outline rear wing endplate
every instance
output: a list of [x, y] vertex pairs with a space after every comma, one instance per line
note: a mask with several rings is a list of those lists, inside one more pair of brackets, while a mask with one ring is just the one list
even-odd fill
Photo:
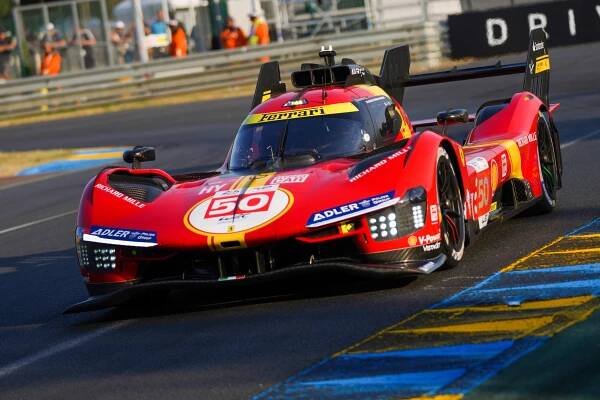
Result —
[[399, 102], [402, 103], [405, 87], [425, 85], [499, 76], [521, 73], [525, 74], [523, 89], [537, 95], [547, 106], [549, 102], [549, 79], [550, 61], [546, 43], [547, 35], [543, 29], [539, 28], [531, 31], [526, 62], [503, 65], [499, 62], [493, 65], [460, 69], [456, 68], [446, 71], [413, 75], [409, 75], [410, 59], [409, 47], [405, 45], [392, 48], [385, 51], [378, 81], [381, 87]]

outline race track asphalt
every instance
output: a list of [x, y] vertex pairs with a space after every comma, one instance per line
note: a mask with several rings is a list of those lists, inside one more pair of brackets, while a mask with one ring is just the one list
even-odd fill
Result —
[[[559, 207], [551, 215], [517, 218], [491, 228], [468, 250], [461, 266], [416, 279], [389, 283], [340, 281], [334, 277], [316, 278], [297, 287], [291, 284], [281, 289], [251, 291], [237, 297], [227, 293], [217, 295], [217, 305], [204, 298], [181, 296], [173, 305], [157, 304], [144, 307], [62, 316], [64, 308], [87, 297], [76, 266], [73, 238], [76, 210], [83, 186], [95, 173], [90, 169], [28, 183], [0, 187], [0, 399], [245, 399], [383, 328], [481, 280], [548, 241], [600, 215], [600, 44], [593, 44], [552, 50], [551, 100], [562, 104], [555, 118], [561, 134], [565, 170], [563, 190], [559, 194]], [[92, 146], [155, 145], [159, 156], [154, 166], [177, 172], [215, 168], [225, 156], [231, 140], [251, 101], [245, 98], [139, 110], [0, 129], [0, 150], [18, 150]], [[521, 75], [409, 89], [405, 97], [406, 109], [413, 119], [434, 117], [436, 112], [450, 108], [465, 107], [472, 113], [485, 100], [507, 97], [521, 86]]]

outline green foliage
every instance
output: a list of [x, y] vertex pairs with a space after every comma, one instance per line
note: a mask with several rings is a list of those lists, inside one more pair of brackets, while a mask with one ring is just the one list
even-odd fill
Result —
[[0, 0], [0, 20], [4, 20], [11, 17], [12, 4], [12, 0]]

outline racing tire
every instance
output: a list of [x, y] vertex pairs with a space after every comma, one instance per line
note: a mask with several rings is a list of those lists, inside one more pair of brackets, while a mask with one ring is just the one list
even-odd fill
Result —
[[445, 267], [455, 267], [463, 257], [464, 253], [466, 234], [464, 207], [459, 184], [453, 164], [447, 152], [444, 148], [440, 147], [438, 150], [436, 172], [436, 177], [438, 197], [438, 202], [440, 209], [440, 228], [442, 243], [442, 253], [446, 255]]
[[529, 214], [534, 215], [546, 214], [552, 212], [556, 206], [556, 200], [558, 177], [558, 168], [553, 140], [549, 122], [544, 113], [540, 112], [539, 114], [537, 134], [538, 160], [538, 164], [542, 181], [542, 195], [536, 204], [529, 209]]

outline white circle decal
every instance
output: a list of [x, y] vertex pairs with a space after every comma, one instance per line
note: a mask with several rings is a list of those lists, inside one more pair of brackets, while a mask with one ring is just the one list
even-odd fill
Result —
[[203, 232], [211, 234], [222, 234], [242, 232], [253, 229], [278, 218], [288, 209], [292, 202], [291, 195], [286, 191], [279, 189], [266, 187], [262, 188], [251, 188], [244, 192], [236, 191], [229, 191], [217, 192], [214, 196], [199, 203], [188, 212], [188, 222], [191, 227]]

